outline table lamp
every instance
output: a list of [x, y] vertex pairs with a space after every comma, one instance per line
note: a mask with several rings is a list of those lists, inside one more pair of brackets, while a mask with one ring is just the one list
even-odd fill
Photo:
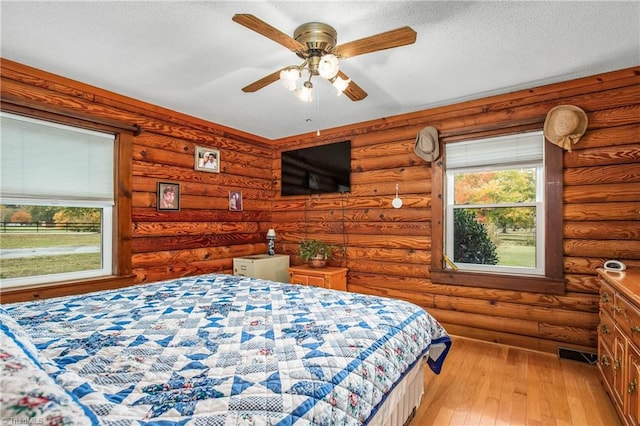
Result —
[[272, 256], [275, 255], [275, 244], [276, 234], [275, 230], [273, 228], [269, 229], [266, 236], [268, 243], [268, 255]]

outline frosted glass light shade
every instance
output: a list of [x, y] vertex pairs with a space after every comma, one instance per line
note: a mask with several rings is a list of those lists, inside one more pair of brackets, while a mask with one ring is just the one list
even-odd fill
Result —
[[323, 55], [318, 65], [318, 72], [320, 76], [326, 79], [330, 79], [336, 76], [339, 70], [339, 63], [338, 59], [335, 55], [331, 54]]
[[341, 95], [348, 86], [351, 81], [351, 79], [349, 79], [345, 80], [340, 77], [336, 77], [332, 82], [332, 84], [338, 91], [338, 95]]
[[298, 79], [301, 75], [299, 69], [285, 69], [280, 72], [280, 80], [283, 86], [289, 90], [292, 91], [296, 89], [296, 83]]
[[313, 86], [310, 82], [305, 82], [304, 86], [296, 91], [296, 95], [301, 101], [306, 102], [310, 102], [314, 99], [313, 98], [312, 92]]

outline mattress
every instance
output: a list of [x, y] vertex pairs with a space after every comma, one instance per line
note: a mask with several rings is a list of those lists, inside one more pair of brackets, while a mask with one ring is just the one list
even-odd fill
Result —
[[406, 301], [231, 275], [211, 274], [82, 295], [5, 305], [0, 309], [2, 388], [1, 402], [3, 418], [59, 419], [58, 424], [149, 425], [345, 425], [402, 423], [421, 397], [423, 364], [438, 374], [452, 342], [440, 324], [423, 309]]

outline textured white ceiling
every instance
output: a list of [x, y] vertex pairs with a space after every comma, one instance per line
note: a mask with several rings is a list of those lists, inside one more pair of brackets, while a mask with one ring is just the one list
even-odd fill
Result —
[[[367, 1], [285, 1], [275, 2], [253, 1], [82, 1], [0, 1], [1, 25], [1, 55], [5, 58], [213, 122], [272, 139], [389, 116], [623, 68], [640, 65], [640, 1], [539, 2]], [[416, 44], [342, 60], [340, 68], [370, 95], [362, 101], [352, 102], [346, 96], [335, 97], [335, 90], [326, 82], [316, 81], [316, 101], [304, 105], [277, 82], [255, 93], [243, 93], [240, 88], [287, 65], [299, 64], [301, 60], [286, 48], [230, 20], [235, 13], [251, 13], [291, 36], [298, 25], [311, 21], [325, 22], [338, 30], [338, 45], [409, 24], [418, 34]]]

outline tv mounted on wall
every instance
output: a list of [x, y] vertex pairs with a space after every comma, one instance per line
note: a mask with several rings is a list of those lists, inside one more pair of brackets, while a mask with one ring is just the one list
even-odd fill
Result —
[[281, 152], [281, 196], [332, 193], [342, 193], [350, 191], [351, 158], [351, 141], [343, 141], [317, 146], [286, 151]]

